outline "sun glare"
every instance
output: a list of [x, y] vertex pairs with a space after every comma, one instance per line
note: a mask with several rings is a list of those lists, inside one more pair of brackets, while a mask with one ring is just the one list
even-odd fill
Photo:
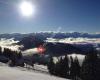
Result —
[[20, 4], [19, 8], [20, 6], [20, 11], [23, 16], [32, 16], [35, 10], [33, 4], [31, 2], [27, 1], [24, 1]]

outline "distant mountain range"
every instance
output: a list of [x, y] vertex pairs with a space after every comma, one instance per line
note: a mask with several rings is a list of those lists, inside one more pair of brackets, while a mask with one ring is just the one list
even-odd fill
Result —
[[[89, 39], [96, 38], [100, 38], [100, 34], [96, 34], [82, 33], [77, 32], [69, 33], [62, 33], [46, 32], [39, 32], [41, 33], [36, 33], [22, 34], [18, 33], [10, 34], [0, 34], [0, 38], [5, 38], [7, 39], [14, 38], [14, 39], [19, 41], [19, 42], [15, 44], [19, 45], [23, 45], [25, 47], [21, 48], [21, 50], [25, 50], [30, 49], [41, 46], [42, 45], [46, 48], [47, 52], [46, 50], [46, 54], [49, 54], [57, 56], [65, 54], [76, 53], [78, 53], [85, 54], [91, 50], [92, 50], [94, 45], [92, 44], [87, 44], [89, 43], [85, 44], [80, 44], [82, 43], [78, 44], [74, 44], [64, 43], [59, 43], [55, 42], [57, 43], [52, 43], [46, 42], [44, 41], [48, 38], [54, 38], [58, 39], [71, 38], [69, 37], [74, 38], [80, 38], [78, 37], [85, 38], [91, 38]], [[100, 46], [100, 44], [97, 45]]]
[[8, 34], [0, 34], [0, 40], [2, 38], [11, 39], [9, 38], [14, 38], [16, 40], [21, 40], [25, 37], [31, 36], [35, 36], [38, 37], [43, 40], [46, 40], [46, 38], [55, 38], [60, 39], [72, 37], [75, 38], [81, 37], [86, 38], [100, 38], [100, 34], [96, 34], [82, 33], [77, 32], [69, 33], [62, 33], [58, 32], [60, 33], [50, 32], [39, 32], [41, 33], [36, 33], [22, 34], [18, 33]]
[[75, 53], [80, 54], [86, 54], [92, 50], [94, 49], [92, 48], [94, 48], [92, 44], [75, 44], [61, 43], [48, 43], [44, 46], [46, 49], [46, 50], [45, 54], [49, 54], [55, 56], [57, 56], [62, 55]]
[[14, 39], [19, 41], [18, 46], [19, 44], [24, 46], [23, 50], [33, 48], [43, 44], [46, 39], [47, 41], [47, 38], [54, 38], [58, 39], [69, 38], [69, 37], [74, 38], [80, 38], [78, 37], [87, 38], [100, 38], [100, 34], [96, 34], [82, 33], [77, 32], [69, 33], [64, 33], [60, 32], [62, 33], [58, 32], [60, 33], [50, 32], [40, 32], [36, 33], [32, 33], [24, 34], [19, 33], [7, 34], [0, 34], [0, 40], [2, 38], [11, 39], [9, 38], [14, 38]]

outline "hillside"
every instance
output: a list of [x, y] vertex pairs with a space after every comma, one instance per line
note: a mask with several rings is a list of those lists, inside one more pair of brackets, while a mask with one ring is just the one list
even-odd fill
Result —
[[2, 66], [2, 63], [0, 63], [0, 80], [67, 80], [62, 78], [52, 76], [48, 74], [45, 74], [33, 71], [24, 70], [20, 68], [21, 69], [17, 68], [14, 68], [16, 67], [12, 68], [7, 66], [3, 64]]

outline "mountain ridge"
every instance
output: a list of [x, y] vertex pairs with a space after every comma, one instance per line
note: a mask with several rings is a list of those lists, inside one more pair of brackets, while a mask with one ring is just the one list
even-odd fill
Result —
[[9, 38], [14, 38], [16, 40], [22, 40], [22, 38], [29, 36], [35, 36], [39, 37], [44, 40], [46, 40], [46, 38], [55, 38], [60, 39], [72, 37], [72, 38], [76, 38], [80, 37], [85, 38], [100, 38], [100, 33], [96, 34], [84, 33], [78, 32], [74, 32], [70, 33], [66, 32], [65, 33], [63, 32], [64, 33], [60, 32], [56, 33], [57, 32], [39, 32], [35, 33], [28, 33], [24, 34], [20, 33], [16, 33], [8, 34], [10, 33], [0, 34], [0, 40], [2, 38], [11, 39]]

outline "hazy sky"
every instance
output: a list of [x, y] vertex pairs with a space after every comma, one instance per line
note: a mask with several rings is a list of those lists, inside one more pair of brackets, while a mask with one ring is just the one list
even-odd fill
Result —
[[11, 33], [13, 32], [28, 33], [42, 31], [57, 31], [57, 29], [62, 28], [59, 30], [66, 32], [72, 31], [85, 32], [100, 32], [100, 0], [30, 0], [33, 4], [35, 7], [35, 13], [30, 17], [26, 17], [22, 16], [19, 10], [19, 5], [21, 1], [25, 1], [23, 0], [0, 0], [0, 33]]

